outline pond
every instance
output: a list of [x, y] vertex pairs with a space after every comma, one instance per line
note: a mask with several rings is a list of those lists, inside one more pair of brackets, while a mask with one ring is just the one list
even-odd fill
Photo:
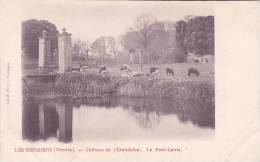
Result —
[[85, 98], [77, 99], [65, 98], [57, 100], [38, 100], [30, 98], [23, 101], [22, 132], [23, 139], [34, 141], [41, 140], [57, 140], [61, 142], [107, 140], [158, 140], [191, 139], [206, 139], [214, 137], [215, 123], [215, 105], [214, 101], [210, 101], [200, 99], [183, 101], [176, 99], [137, 98], [107, 96], [99, 98]]

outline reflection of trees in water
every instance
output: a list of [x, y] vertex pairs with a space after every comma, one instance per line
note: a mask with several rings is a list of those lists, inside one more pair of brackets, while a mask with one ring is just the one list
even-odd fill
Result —
[[184, 102], [180, 102], [179, 101], [178, 106], [182, 108], [181, 110], [177, 115], [180, 121], [185, 122], [190, 121], [195, 125], [196, 125], [200, 127], [206, 127], [215, 128], [215, 107], [214, 102], [200, 99], [195, 99], [197, 100], [188, 100]]
[[67, 103], [60, 104], [59, 102], [40, 101], [32, 100], [26, 100], [23, 104], [23, 109], [22, 126], [23, 126], [22, 130], [22, 134], [24, 139], [36, 140], [41, 139], [46, 139], [50, 137], [59, 137], [60, 140], [66, 142], [71, 140], [72, 136], [72, 107]]
[[88, 106], [103, 107], [112, 108], [118, 106], [117, 102], [117, 98], [109, 95], [104, 97], [87, 98], [80, 98], [71, 100], [73, 104], [73, 107], [79, 108], [81, 106]]
[[160, 123], [160, 115], [175, 114], [182, 123], [190, 122], [200, 127], [204, 127], [215, 128], [215, 107], [214, 102], [203, 99], [185, 100], [185, 101], [173, 98], [169, 99], [143, 98], [131, 98], [125, 97], [105, 96], [107, 97], [95, 98], [88, 98], [76, 99], [66, 98], [62, 100], [50, 101], [43, 101], [27, 100], [23, 102], [22, 132], [23, 138], [32, 140], [45, 139], [53, 136], [62, 141], [67, 142], [72, 140], [72, 120], [73, 114], [72, 107], [78, 108], [82, 106], [87, 107], [100, 107], [111, 108], [120, 107], [132, 114], [137, 121], [143, 128], [147, 129], [155, 127]]
[[140, 125], [144, 128], [152, 128], [159, 124], [160, 120], [161, 102], [159, 101], [155, 102], [149, 98], [125, 98], [121, 97], [118, 101], [118, 105], [119, 105], [126, 109], [130, 109], [132, 111], [130, 111], [136, 119]]
[[140, 125], [144, 128], [152, 128], [159, 124], [160, 120], [159, 118], [159, 114], [157, 112], [153, 112], [141, 111], [143, 112], [134, 113], [134, 116], [137, 120]]
[[[98, 98], [85, 98], [73, 100], [73, 105], [78, 107], [81, 105], [103, 107], [112, 108], [117, 106], [121, 106], [125, 109], [130, 109], [136, 112], [136, 116], [139, 122], [145, 127], [149, 127], [149, 122], [152, 123], [158, 119], [158, 123], [159, 121], [160, 115], [167, 114], [176, 114], [180, 121], [184, 123], [190, 121], [195, 125], [202, 127], [206, 127], [215, 128], [215, 107], [214, 102], [201, 98], [190, 100], [186, 100], [184, 101], [180, 99], [174, 98], [165, 99], [151, 98], [143, 98], [117, 97], [107, 95], [109, 96]], [[157, 117], [152, 118], [153, 114], [157, 114]]]

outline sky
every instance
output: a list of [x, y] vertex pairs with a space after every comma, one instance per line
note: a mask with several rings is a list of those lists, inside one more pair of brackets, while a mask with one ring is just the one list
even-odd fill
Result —
[[210, 15], [214, 15], [213, 10], [211, 6], [191, 5], [188, 3], [184, 4], [186, 5], [167, 2], [110, 2], [98, 1], [100, 2], [82, 3], [78, 3], [62, 4], [58, 3], [54, 4], [50, 4], [34, 5], [26, 6], [23, 12], [23, 20], [34, 19], [43, 20], [47, 20], [56, 25], [57, 29], [61, 32], [61, 29], [65, 27], [70, 34], [71, 32], [73, 40], [77, 38], [92, 42], [96, 39], [101, 36], [111, 36], [117, 38], [121, 35], [125, 33], [130, 27], [133, 27], [134, 22], [137, 16], [141, 15], [143, 13], [148, 13], [154, 16], [158, 20], [166, 20], [177, 21], [183, 18], [188, 15], [203, 16]]

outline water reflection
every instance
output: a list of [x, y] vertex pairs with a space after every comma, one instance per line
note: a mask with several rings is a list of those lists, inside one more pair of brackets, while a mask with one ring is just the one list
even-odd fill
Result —
[[24, 139], [36, 140], [43, 139], [45, 140], [50, 137], [57, 137], [60, 141], [67, 142], [71, 141], [72, 139], [72, 117], [73, 115], [72, 106], [71, 102], [63, 102], [65, 103], [56, 102], [38, 101], [32, 100], [28, 100], [24, 102], [23, 109], [23, 123], [22, 134]]
[[195, 125], [199, 127], [204, 127], [215, 128], [215, 106], [213, 101], [201, 99], [183, 101], [181, 100], [170, 98], [172, 99], [167, 99], [145, 98], [138, 98], [120, 97], [109, 96], [101, 98], [89, 98], [77, 99], [72, 101], [76, 108], [80, 108], [81, 106], [85, 106], [113, 108], [121, 105], [123, 109], [130, 109], [137, 113], [139, 116], [143, 116], [143, 119], [151, 117], [156, 115], [158, 117], [158, 121], [160, 115], [171, 114], [176, 114], [180, 121], [184, 122], [191, 121]]
[[67, 99], [52, 101], [38, 101], [31, 99], [24, 100], [23, 113], [23, 138], [32, 140], [47, 139], [50, 137], [54, 137], [64, 142], [68, 142], [72, 140], [76, 140], [80, 141], [84, 140], [101, 139], [130, 139], [153, 138], [157, 139], [162, 138], [189, 137], [202, 136], [209, 133], [211, 134], [215, 127], [215, 109], [214, 102], [201, 99], [183, 101], [175, 99], [128, 98], [123, 97], [108, 96], [100, 98]]

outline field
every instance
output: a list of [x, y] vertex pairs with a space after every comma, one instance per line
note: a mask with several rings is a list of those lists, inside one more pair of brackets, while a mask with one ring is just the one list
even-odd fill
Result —
[[[211, 63], [206, 64], [190, 63], [177, 63], [173, 64], [155, 64], [153, 65], [149, 64], [144, 64], [142, 68], [142, 72], [146, 74], [146, 73], [150, 73], [149, 72], [150, 67], [158, 67], [160, 70], [160, 79], [165, 80], [171, 80], [180, 82], [184, 82], [195, 81], [195, 82], [200, 81], [205, 81], [214, 82], [214, 65]], [[198, 69], [198, 70], [200, 73], [199, 77], [189, 77], [187, 74], [189, 68], [191, 68], [192, 67]], [[108, 69], [112, 71], [112, 73], [119, 74], [123, 73], [120, 70], [120, 65], [115, 65], [113, 66], [107, 66]], [[130, 64], [130, 69], [134, 71], [138, 71], [141, 72], [141, 69], [140, 64]], [[166, 72], [166, 68], [172, 68], [174, 71], [175, 75], [173, 76], [167, 76]]]
[[[75, 98], [80, 97], [100, 97], [108, 94], [113, 93], [119, 96], [134, 97], [156, 97], [162, 98], [169, 97], [186, 99], [199, 98], [206, 98], [210, 100], [214, 100], [214, 66], [211, 64], [173, 64], [169, 65], [143, 65], [143, 73], [148, 73], [150, 67], [160, 67], [160, 77], [134, 77], [124, 78], [120, 75], [123, 73], [120, 69], [120, 65], [116, 65], [107, 67], [111, 72], [107, 75], [99, 75], [97, 67], [83, 72], [75, 72], [62, 74], [56, 78], [55, 83], [49, 82], [49, 83], [39, 80], [31, 80], [24, 84], [23, 89], [24, 96], [33, 97], [37, 96], [47, 98], [70, 96]], [[191, 67], [198, 69], [200, 73], [199, 77], [193, 76], [187, 76], [187, 70]], [[167, 76], [165, 70], [168, 66], [173, 69], [175, 74], [174, 76]], [[132, 70], [140, 71], [139, 65], [129, 65]]]

